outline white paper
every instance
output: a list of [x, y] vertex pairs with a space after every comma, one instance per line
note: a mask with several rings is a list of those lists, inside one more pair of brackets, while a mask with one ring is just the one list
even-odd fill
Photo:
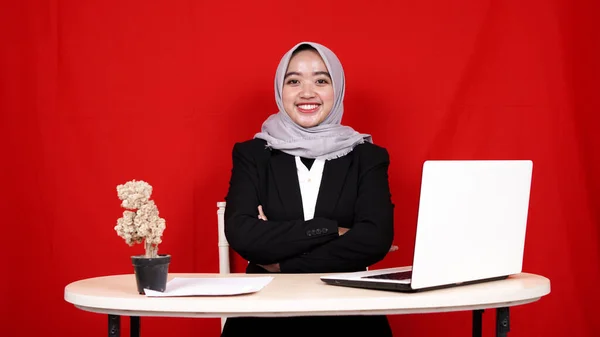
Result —
[[251, 293], [259, 291], [272, 281], [273, 277], [223, 277], [221, 278], [174, 278], [167, 283], [165, 292], [161, 292], [148, 289], [144, 289], [145, 295], [149, 297], [163, 297], [186, 296], [211, 296], [234, 295]]

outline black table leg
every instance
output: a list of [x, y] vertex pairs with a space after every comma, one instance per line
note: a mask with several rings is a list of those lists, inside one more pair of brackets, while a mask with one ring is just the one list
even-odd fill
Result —
[[482, 315], [484, 311], [484, 310], [480, 309], [478, 310], [473, 310], [472, 327], [472, 337], [482, 337]]
[[[510, 331], [509, 309], [508, 307], [496, 308], [496, 337], [507, 337], [509, 331]], [[472, 337], [482, 337], [482, 315], [485, 310], [473, 310], [472, 329]]]
[[496, 311], [496, 337], [507, 337], [508, 332], [510, 331], [509, 316], [509, 308], [507, 307], [503, 307], [501, 308], [497, 308]]
[[111, 337], [120, 337], [120, 316], [118, 315], [113, 315], [109, 314], [108, 317], [108, 336]]
[[140, 337], [140, 317], [138, 316], [130, 316], [130, 337]]

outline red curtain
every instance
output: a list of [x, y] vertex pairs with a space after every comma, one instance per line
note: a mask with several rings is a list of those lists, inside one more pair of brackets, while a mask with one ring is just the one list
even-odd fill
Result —
[[[2, 251], [0, 258], [0, 319], [6, 336], [35, 336], [58, 331], [64, 336], [105, 336], [106, 317], [78, 310], [63, 300], [63, 287], [81, 278], [132, 272], [129, 256], [141, 253], [142, 246], [129, 247], [112, 230], [121, 214], [115, 186], [132, 179], [146, 179], [154, 188], [153, 197], [168, 225], [159, 252], [173, 254], [171, 272], [216, 272], [218, 268], [216, 202], [223, 200], [227, 189], [233, 143], [251, 138], [268, 115], [275, 112], [272, 81], [280, 56], [297, 41], [313, 40], [331, 47], [343, 61], [348, 79], [344, 123], [373, 135], [375, 142], [388, 148], [391, 156], [390, 180], [396, 209], [396, 243], [401, 248], [376, 266], [383, 267], [410, 264], [416, 223], [421, 164], [425, 159], [533, 159], [534, 175], [523, 270], [551, 278], [553, 293], [537, 302], [512, 309], [511, 336], [599, 336], [600, 326], [595, 319], [599, 293], [600, 155], [598, 79], [600, 75], [600, 8], [599, 1], [540, 0], [380, 1], [361, 3], [310, 0], [303, 3], [274, 1], [90, 1], [26, 0], [1, 2], [0, 9], [0, 110]], [[390, 320], [397, 336], [469, 335], [470, 312], [427, 315], [391, 316]], [[218, 335], [218, 319], [142, 319], [144, 336]], [[493, 311], [484, 314], [485, 336], [493, 336]], [[233, 270], [242, 271], [244, 262], [236, 255]]]

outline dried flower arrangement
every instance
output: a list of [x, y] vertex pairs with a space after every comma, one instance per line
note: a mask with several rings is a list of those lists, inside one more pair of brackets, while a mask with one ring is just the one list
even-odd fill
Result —
[[161, 238], [166, 226], [164, 219], [159, 217], [159, 211], [154, 201], [149, 199], [152, 193], [152, 186], [144, 181], [139, 181], [133, 180], [117, 186], [117, 190], [118, 198], [122, 201], [121, 205], [125, 210], [122, 217], [117, 220], [117, 224], [114, 228], [118, 235], [124, 239], [129, 246], [144, 242], [146, 258], [154, 258], [158, 257], [158, 245], [162, 242]]

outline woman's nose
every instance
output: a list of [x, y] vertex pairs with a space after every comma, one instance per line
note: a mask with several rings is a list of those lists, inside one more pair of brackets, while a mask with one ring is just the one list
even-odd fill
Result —
[[302, 87], [300, 94], [302, 98], [311, 98], [315, 96], [314, 88], [312, 84], [304, 84]]

